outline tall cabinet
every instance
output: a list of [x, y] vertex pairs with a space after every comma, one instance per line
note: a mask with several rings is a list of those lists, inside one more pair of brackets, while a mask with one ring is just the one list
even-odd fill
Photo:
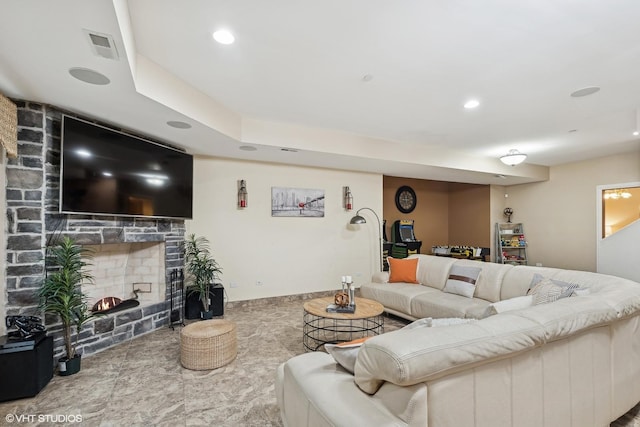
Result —
[[524, 232], [524, 228], [522, 223], [496, 223], [495, 235], [496, 243], [496, 262], [499, 263], [517, 265], [527, 265], [528, 261], [527, 254], [527, 243]]

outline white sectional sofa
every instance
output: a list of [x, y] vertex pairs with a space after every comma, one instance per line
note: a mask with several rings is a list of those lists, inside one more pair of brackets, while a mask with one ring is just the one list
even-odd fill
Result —
[[[442, 327], [425, 327], [393, 331], [369, 339], [360, 347], [353, 374], [344, 369], [328, 353], [318, 352], [297, 355], [279, 367], [276, 380], [276, 392], [284, 424], [289, 427], [320, 426], [425, 426], [433, 427], [528, 426], [606, 426], [640, 401], [640, 284], [617, 277], [588, 272], [486, 263], [423, 255], [413, 255], [419, 259], [417, 278], [420, 284], [386, 283], [387, 273], [375, 274], [371, 283], [360, 286], [362, 296], [380, 301], [388, 312], [410, 319], [447, 317], [478, 318], [476, 322]], [[579, 285], [579, 290], [556, 301], [514, 309], [514, 298], [524, 299], [536, 274], [548, 279]], [[454, 266], [481, 268], [472, 299], [442, 291]]]

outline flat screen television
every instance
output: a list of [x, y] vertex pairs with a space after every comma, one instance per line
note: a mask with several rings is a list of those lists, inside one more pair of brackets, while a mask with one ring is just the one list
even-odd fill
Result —
[[193, 157], [181, 151], [69, 116], [62, 115], [62, 135], [60, 189], [60, 213], [168, 218], [192, 218], [193, 176]]

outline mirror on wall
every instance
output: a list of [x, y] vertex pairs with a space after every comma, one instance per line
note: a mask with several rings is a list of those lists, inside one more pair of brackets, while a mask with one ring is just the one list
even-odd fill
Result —
[[607, 188], [601, 190], [602, 208], [602, 228], [601, 237], [605, 238], [615, 233], [635, 221], [640, 219], [640, 186], [625, 187]]

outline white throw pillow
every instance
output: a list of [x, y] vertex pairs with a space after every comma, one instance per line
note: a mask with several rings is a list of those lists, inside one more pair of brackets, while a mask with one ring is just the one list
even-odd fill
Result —
[[485, 317], [505, 312], [522, 309], [529, 307], [533, 305], [533, 295], [526, 295], [496, 302], [489, 305], [483, 317]]
[[451, 269], [443, 291], [449, 293], [456, 294], [470, 298], [474, 295], [476, 283], [481, 271], [481, 269], [477, 267], [473, 267], [454, 265]]

